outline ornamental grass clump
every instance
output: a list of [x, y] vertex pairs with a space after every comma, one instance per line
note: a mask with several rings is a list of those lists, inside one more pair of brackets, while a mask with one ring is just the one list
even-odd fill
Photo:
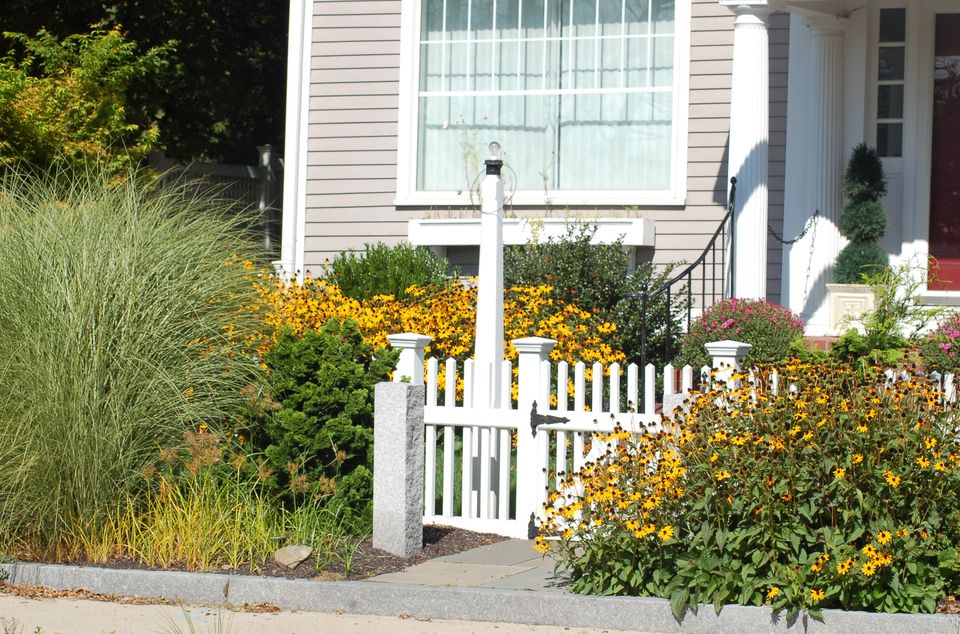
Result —
[[241, 227], [209, 202], [154, 188], [132, 173], [115, 178], [92, 174], [71, 181], [55, 175], [39, 181], [9, 173], [0, 183], [0, 351], [0, 546], [31, 556], [56, 556], [76, 523], [98, 524], [120, 499], [142, 487], [141, 469], [154, 462], [158, 449], [181, 442], [184, 432], [204, 422], [214, 427], [235, 415], [245, 401], [240, 391], [259, 377], [258, 361], [243, 350], [243, 342], [259, 324], [240, 308], [256, 298], [237, 259], [254, 255]]
[[[659, 430], [636, 435], [620, 430], [592, 442], [605, 444], [606, 453], [577, 472], [561, 478], [560, 492], [551, 495], [537, 543], [542, 550], [553, 550], [559, 565], [572, 573], [574, 591], [582, 593], [669, 597], [677, 619], [699, 604], [713, 604], [718, 611], [725, 604], [769, 605], [793, 618], [803, 609], [816, 618], [824, 607], [891, 612], [934, 612], [938, 599], [957, 590], [959, 578], [957, 550], [960, 545], [960, 443], [957, 419], [944, 408], [937, 387], [920, 376], [889, 382], [878, 369], [863, 374], [841, 364], [827, 368], [790, 363], [756, 369], [752, 383], [744, 373], [735, 374], [737, 389], [721, 384], [693, 396], [688, 411]], [[773, 371], [778, 373], [779, 391], [774, 389]]]
[[790, 343], [797, 337], [803, 335], [803, 322], [786, 307], [761, 300], [730, 298], [720, 301], [703, 311], [702, 315], [695, 319], [683, 341], [678, 360], [674, 361], [675, 366], [690, 365], [695, 368], [711, 365], [711, 360], [704, 346], [705, 343], [726, 340], [740, 341], [753, 345], [745, 359], [745, 363], [772, 362], [782, 360], [787, 356]]

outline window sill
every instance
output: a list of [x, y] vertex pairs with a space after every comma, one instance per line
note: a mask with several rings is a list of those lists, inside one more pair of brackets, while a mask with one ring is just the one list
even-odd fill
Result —
[[[618, 218], [574, 219], [546, 218], [538, 219], [516, 218], [504, 218], [503, 223], [503, 239], [505, 245], [521, 245], [529, 243], [535, 234], [539, 240], [557, 239], [567, 234], [567, 224], [585, 222], [597, 225], [597, 229], [592, 241], [597, 244], [611, 244], [622, 238], [623, 247], [654, 247], [656, 234], [654, 221], [646, 218]], [[412, 245], [429, 247], [452, 246], [479, 246], [481, 218], [466, 219], [416, 219], [408, 221], [408, 240]]]
[[956, 306], [960, 306], [960, 291], [929, 290], [925, 290], [917, 294], [916, 300], [918, 304], [933, 306], [943, 306], [947, 307]]
[[[634, 207], [681, 208], [685, 206], [685, 198], [669, 192], [631, 192], [625, 191], [609, 192], [570, 191], [543, 194], [543, 192], [515, 192], [511, 197], [509, 191], [507, 205], [539, 207], [547, 206], [558, 207]], [[398, 195], [394, 202], [395, 206], [403, 208], [448, 206], [475, 207], [479, 209], [480, 201], [476, 193], [471, 197], [469, 192], [415, 192]]]

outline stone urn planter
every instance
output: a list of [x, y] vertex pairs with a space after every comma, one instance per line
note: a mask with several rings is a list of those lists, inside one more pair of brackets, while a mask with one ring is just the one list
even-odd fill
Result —
[[870, 286], [863, 284], [843, 284], [827, 283], [829, 310], [829, 335], [839, 336], [851, 328], [857, 330], [860, 334], [864, 334], [863, 316], [875, 308], [875, 296]]

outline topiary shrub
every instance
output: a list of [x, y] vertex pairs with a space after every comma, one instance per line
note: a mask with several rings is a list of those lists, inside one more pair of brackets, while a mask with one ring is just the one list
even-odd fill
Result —
[[787, 308], [761, 300], [749, 300], [730, 298], [721, 301], [705, 310], [701, 316], [695, 319], [682, 343], [681, 352], [676, 365], [688, 364], [696, 368], [713, 364], [703, 344], [729, 339], [748, 343], [753, 346], [745, 359], [745, 363], [753, 363], [777, 361], [786, 357], [792, 341], [803, 334], [803, 323]]
[[449, 265], [446, 259], [438, 257], [428, 250], [414, 247], [404, 242], [392, 247], [381, 242], [371, 245], [367, 243], [364, 253], [342, 252], [334, 259], [325, 275], [327, 281], [339, 287], [343, 294], [354, 299], [368, 299], [376, 295], [392, 295], [399, 298], [405, 297], [407, 288], [413, 285], [421, 286], [443, 284], [447, 276]]
[[870, 148], [864, 143], [855, 148], [848, 164], [844, 182], [844, 193], [849, 201], [841, 212], [838, 225], [840, 231], [850, 242], [838, 255], [834, 268], [834, 281], [842, 284], [861, 283], [865, 274], [876, 274], [888, 267], [888, 256], [878, 244], [887, 229], [886, 213], [881, 202], [887, 191], [881, 159], [876, 149]]
[[365, 343], [355, 321], [332, 318], [318, 331], [308, 331], [298, 338], [288, 328], [280, 333], [277, 344], [264, 358], [271, 374], [268, 398], [272, 406], [263, 407], [250, 432], [252, 449], [263, 454], [266, 466], [271, 472], [270, 482], [291, 501], [322, 500], [346, 522], [359, 530], [366, 530], [372, 521], [373, 393], [376, 383], [387, 380], [399, 357], [399, 350], [385, 349], [377, 350]]

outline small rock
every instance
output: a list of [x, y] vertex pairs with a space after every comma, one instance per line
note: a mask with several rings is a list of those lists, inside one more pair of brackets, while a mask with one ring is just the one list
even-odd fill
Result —
[[294, 569], [313, 554], [313, 548], [307, 545], [291, 545], [279, 549], [273, 554], [274, 561], [283, 569], [290, 570]]

